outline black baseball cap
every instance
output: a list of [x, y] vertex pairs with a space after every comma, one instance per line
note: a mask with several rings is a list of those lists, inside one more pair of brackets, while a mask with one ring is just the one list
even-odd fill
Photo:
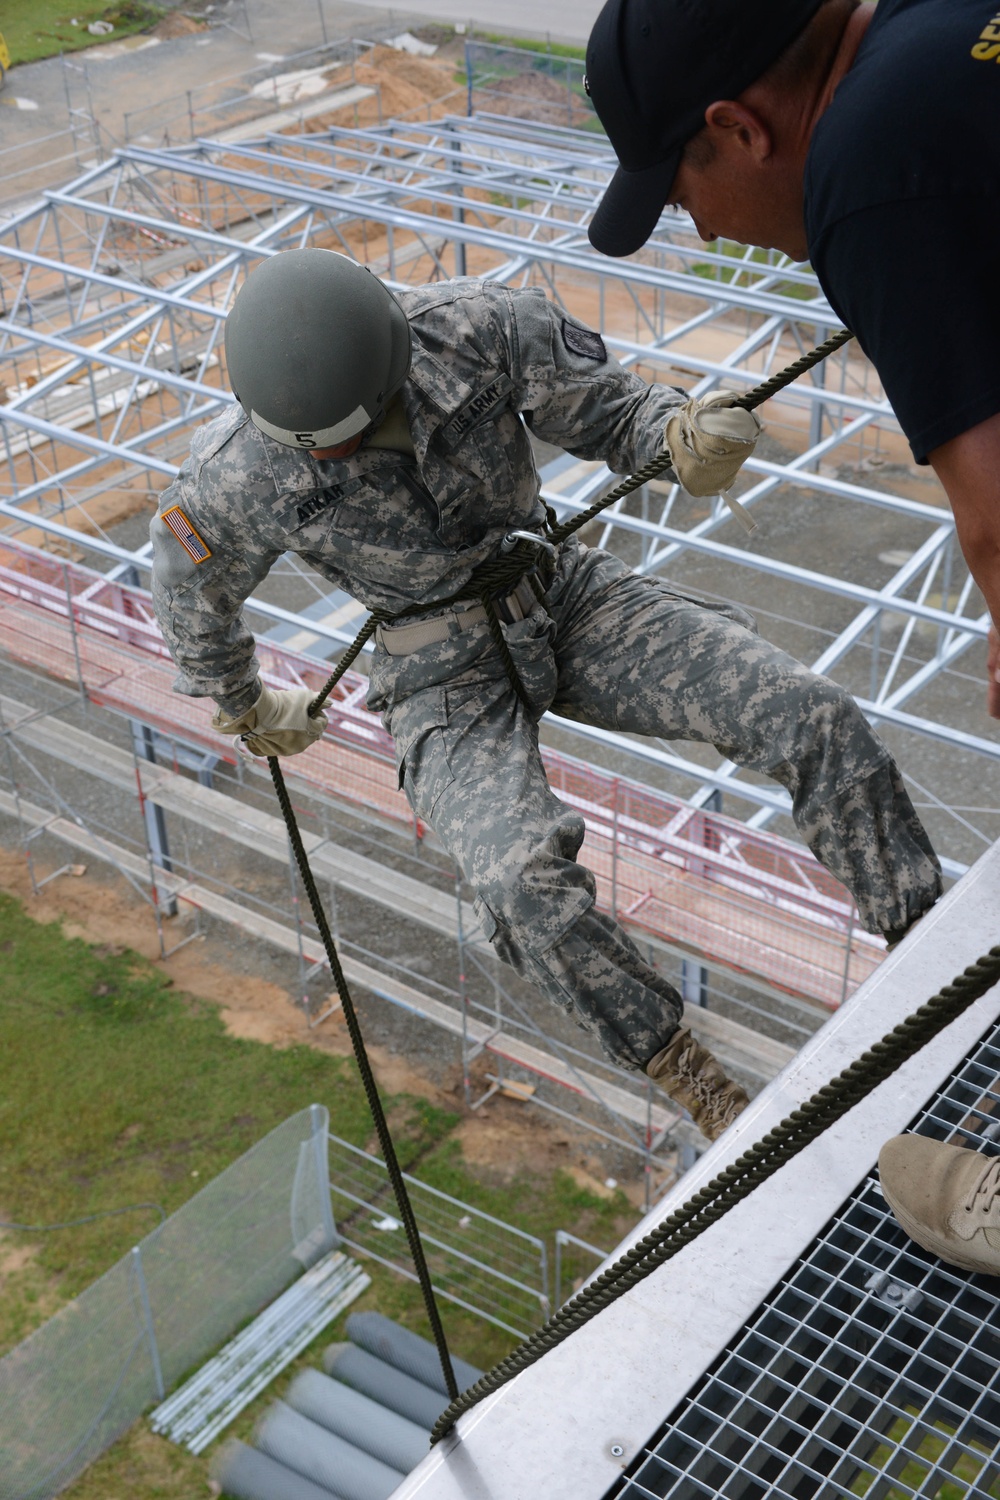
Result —
[[592, 29], [586, 55], [586, 87], [621, 163], [592, 220], [588, 236], [596, 249], [610, 256], [625, 256], [640, 248], [649, 237], [669, 196], [685, 144], [703, 128], [706, 108], [717, 99], [736, 98], [767, 69], [808, 24], [824, 0], [607, 0]]

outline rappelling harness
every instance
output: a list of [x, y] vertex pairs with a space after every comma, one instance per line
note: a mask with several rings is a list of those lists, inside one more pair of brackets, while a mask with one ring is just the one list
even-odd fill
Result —
[[[351, 996], [277, 757], [270, 756], [268, 764], [293, 851], [343, 1009], [360, 1074], [413, 1259], [450, 1401], [430, 1434], [433, 1445], [451, 1430], [459, 1416], [525, 1369], [685, 1247], [866, 1096], [1000, 980], [1000, 944], [980, 958], [753, 1145], [569, 1301], [540, 1328], [464, 1393], [459, 1393], [415, 1217], [387, 1123]], [[543, 532], [510, 531], [496, 555], [475, 569], [469, 581], [451, 597], [411, 607], [397, 614], [372, 613], [309, 708], [310, 715], [318, 715], [337, 683], [374, 634], [391, 655], [405, 654], [448, 635], [447, 610], [453, 609], [460, 625], [486, 621], [516, 696], [525, 707], [529, 705], [503, 631], [503, 624], [525, 617], [536, 601], [542, 603], [559, 546], [611, 505], [671, 468], [671, 454], [666, 450], [582, 512], [559, 524], [550, 509]], [[854, 337], [844, 328], [733, 403], [751, 411]]]

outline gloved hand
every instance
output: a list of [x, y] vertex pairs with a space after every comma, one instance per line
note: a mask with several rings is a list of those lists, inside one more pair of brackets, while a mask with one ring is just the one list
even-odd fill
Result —
[[327, 716], [321, 712], [313, 718], [308, 715], [308, 707], [317, 694], [311, 689], [295, 688], [276, 691], [262, 685], [260, 695], [252, 707], [236, 718], [231, 717], [220, 707], [212, 718], [212, 726], [222, 734], [240, 735], [251, 754], [259, 756], [285, 756], [299, 754], [320, 738], [327, 724]]
[[723, 492], [732, 485], [742, 464], [751, 454], [761, 431], [761, 424], [755, 413], [733, 405], [735, 398], [732, 393], [716, 391], [705, 397], [694, 397], [674, 410], [666, 422], [663, 445], [670, 451], [673, 468], [682, 486], [693, 496], [708, 496]]

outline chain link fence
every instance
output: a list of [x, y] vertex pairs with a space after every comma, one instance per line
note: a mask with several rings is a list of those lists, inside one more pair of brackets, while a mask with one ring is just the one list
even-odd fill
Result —
[[[384, 1162], [328, 1132], [328, 1110], [315, 1104], [285, 1121], [135, 1246], [98, 1280], [0, 1360], [0, 1500], [48, 1500], [76, 1477], [135, 1421], [337, 1243], [414, 1281], [416, 1277]], [[521, 1338], [539, 1326], [551, 1312], [547, 1243], [405, 1173], [437, 1296]], [[559, 1229], [555, 1236], [556, 1304], [603, 1258], [605, 1253]]]
[[465, 47], [468, 115], [479, 112], [513, 116], [549, 124], [604, 133], [584, 86], [584, 62], [582, 58], [493, 43], [469, 40]]
[[[294, 116], [307, 102], [312, 107], [325, 100], [332, 108], [332, 96], [354, 84], [354, 63], [378, 45], [376, 40], [346, 38], [294, 52], [239, 73], [153, 100], [150, 104], [124, 113], [123, 120], [124, 143], [175, 144], [217, 134], [282, 111]], [[376, 38], [386, 30], [385, 24], [372, 30]]]
[[146, 1408], [276, 1296], [337, 1241], [327, 1187], [327, 1110], [316, 1104], [285, 1121], [192, 1198], [62, 1310], [0, 1360], [0, 1500], [45, 1500], [63, 1488], [130, 1426]]
[[[547, 1247], [543, 1241], [404, 1174], [421, 1235], [436, 1295], [519, 1337], [524, 1337], [549, 1316]], [[398, 1218], [387, 1170], [382, 1160], [331, 1136], [329, 1143], [332, 1200], [342, 1243], [412, 1280], [416, 1279], [403, 1227]]]

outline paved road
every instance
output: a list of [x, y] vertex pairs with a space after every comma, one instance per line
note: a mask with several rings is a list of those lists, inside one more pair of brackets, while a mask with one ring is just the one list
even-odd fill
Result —
[[[262, 64], [321, 44], [323, 37], [317, 0], [247, 0], [246, 6], [232, 2], [227, 9], [231, 24], [166, 41], [139, 36], [85, 50], [66, 59], [53, 58], [13, 68], [0, 105], [0, 148], [17, 146], [68, 127], [68, 108], [87, 109], [89, 93], [95, 117], [112, 141], [124, 140], [126, 114], [152, 109], [167, 116], [173, 99], [209, 87], [230, 76], [246, 73]], [[410, 13], [338, 0], [323, 0], [323, 21], [329, 39], [386, 32], [392, 21], [402, 30]], [[35, 109], [17, 108], [27, 100]]]
[[584, 42], [602, 0], [507, 0], [499, 7], [494, 0], [410, 0], [406, 6], [389, 7], [372, 0], [226, 0], [213, 8], [211, 30], [166, 41], [138, 36], [89, 49], [65, 59], [54, 58], [15, 67], [0, 98], [0, 200], [9, 212], [11, 200], [69, 180], [98, 154], [88, 118], [91, 111], [99, 126], [101, 153], [143, 133], [159, 142], [165, 124], [173, 120], [172, 132], [178, 140], [187, 138], [187, 90], [192, 92], [195, 106], [217, 90], [219, 82], [319, 45], [325, 39], [388, 36], [432, 18], [533, 37]]
[[[585, 45], [592, 25], [604, 0], [503, 0], [501, 5], [495, 0], [408, 0], [408, 9], [425, 17], [455, 23], [472, 23], [490, 32], [522, 36], [550, 37], [554, 41]], [[362, 4], [374, 6], [375, 0], [361, 0]]]

